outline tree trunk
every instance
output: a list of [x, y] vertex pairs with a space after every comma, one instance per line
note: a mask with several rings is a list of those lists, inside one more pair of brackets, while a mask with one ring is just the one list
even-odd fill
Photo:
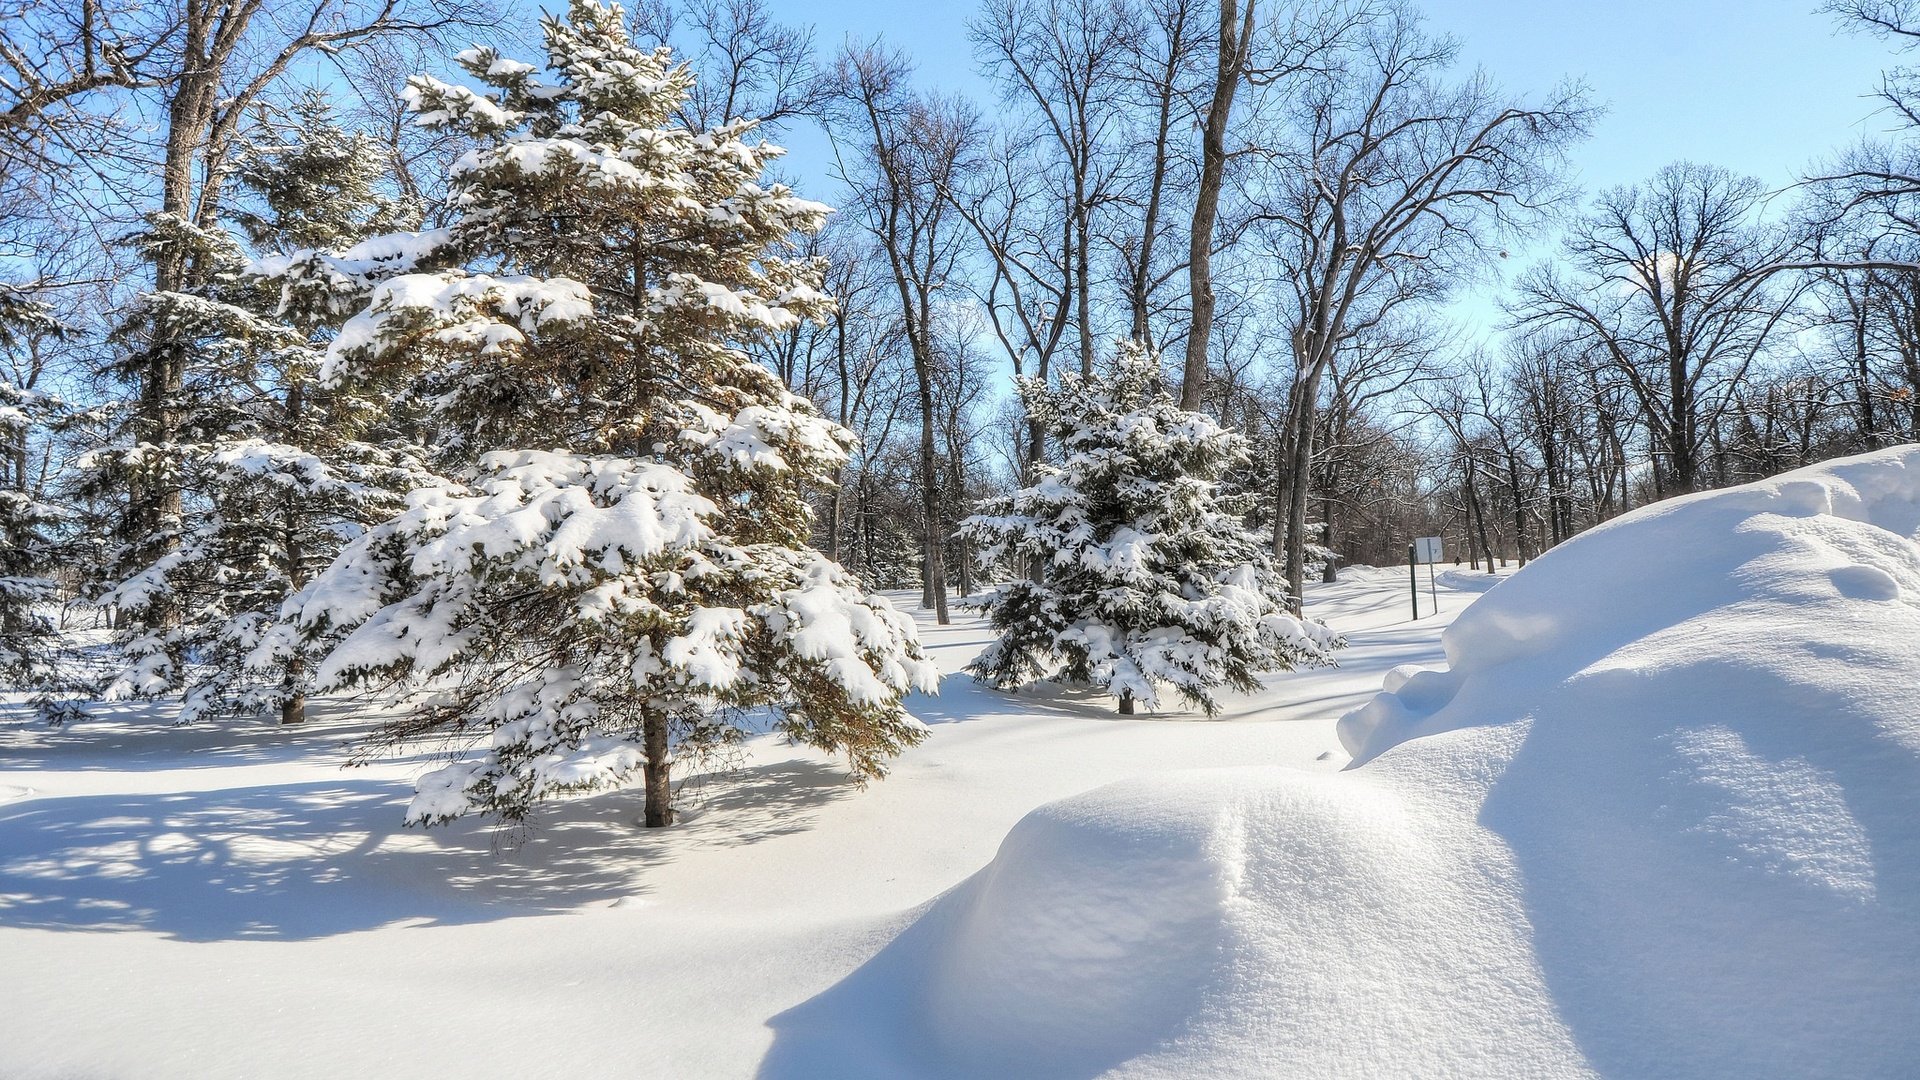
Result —
[[1180, 401], [1181, 409], [1197, 411], [1201, 408], [1207, 370], [1209, 337], [1215, 308], [1215, 297], [1211, 275], [1211, 248], [1227, 160], [1226, 135], [1234, 96], [1243, 77], [1246, 58], [1245, 39], [1253, 24], [1255, 0], [1246, 0], [1244, 12], [1237, 12], [1238, 0], [1221, 0], [1216, 79], [1202, 133], [1202, 160], [1197, 183], [1190, 239], [1189, 282], [1191, 313]]
[[[190, 16], [185, 27], [183, 46], [187, 65], [167, 106], [167, 129], [161, 176], [161, 212], [184, 222], [192, 222], [195, 154], [212, 116], [219, 69], [216, 62], [204, 59], [210, 19]], [[168, 449], [175, 444], [179, 423], [177, 405], [184, 382], [184, 350], [180, 344], [162, 342], [150, 350], [142, 366], [134, 426], [137, 441]], [[178, 483], [164, 466], [161, 473], [144, 472], [128, 481], [128, 534], [142, 560], [155, 560], [177, 546], [177, 524], [182, 514], [182, 496]], [[154, 260], [154, 289], [158, 292], [178, 292], [190, 287], [190, 269], [185, 252], [176, 245], [165, 245]], [[173, 624], [178, 614], [175, 604], [163, 594], [144, 610], [143, 625], [154, 628]], [[185, 661], [176, 648], [168, 648], [176, 670]]]
[[1314, 437], [1311, 408], [1294, 440], [1287, 547], [1287, 570], [1290, 608], [1295, 616], [1302, 614], [1303, 608], [1306, 518]]
[[[1660, 446], [1650, 438], [1649, 453], [1650, 476], [1653, 484], [1654, 501], [1663, 500], [1667, 495], [1668, 476], [1662, 466]], [[1671, 436], [1667, 442], [1671, 448], [1672, 442]], [[1670, 450], [1667, 458], [1671, 460], [1672, 456]]]
[[935, 610], [937, 625], [948, 625], [949, 619], [937, 456], [930, 365], [921, 348], [915, 348], [915, 365], [921, 397], [922, 422], [920, 467], [924, 524], [923, 547], [923, 606]]
[[670, 777], [669, 734], [668, 718], [662, 714], [648, 712], [643, 715], [643, 739], [645, 756], [644, 775], [645, 798], [644, 823], [649, 829], [671, 825], [674, 816], [671, 804], [672, 794]]
[[1855, 375], [1858, 382], [1858, 403], [1863, 441], [1867, 449], [1879, 448], [1880, 442], [1878, 435], [1872, 397], [1872, 378], [1867, 337], [1867, 316], [1861, 312], [1856, 312], [1853, 321]]
[[1090, 252], [1091, 242], [1090, 211], [1086, 204], [1084, 170], [1076, 170], [1075, 184], [1076, 213], [1079, 218], [1074, 256], [1075, 264], [1076, 321], [1080, 340], [1079, 344], [1081, 375], [1090, 379], [1094, 370], [1094, 347], [1091, 310], [1091, 285]]
[[1124, 692], [1119, 696], [1118, 711], [1119, 715], [1133, 715], [1135, 712], [1135, 702], [1130, 692]]
[[1293, 429], [1289, 444], [1291, 452], [1288, 463], [1290, 496], [1287, 547], [1287, 570], [1291, 611], [1297, 616], [1303, 612], [1304, 560], [1306, 516], [1315, 444], [1316, 409], [1319, 383], [1326, 365], [1322, 359], [1309, 364], [1305, 378], [1297, 381], [1292, 407], [1290, 425]]
[[863, 478], [861, 504], [858, 511], [859, 517], [859, 526], [863, 539], [861, 554], [864, 575], [871, 578], [873, 571], [874, 550], [876, 539], [874, 531], [871, 482], [869, 478]]
[[1676, 400], [1671, 430], [1668, 495], [1682, 495], [1691, 493], [1697, 489], [1699, 482], [1699, 441], [1693, 413], [1695, 407], [1690, 391], [1683, 390]]
[[1290, 458], [1286, 433], [1276, 433], [1274, 466], [1275, 476], [1273, 495], [1271, 550], [1275, 561], [1284, 561], [1287, 551], [1287, 525], [1291, 500], [1291, 471], [1289, 465]]
[[1141, 240], [1130, 268], [1129, 301], [1131, 312], [1131, 338], [1151, 348], [1150, 308], [1153, 252], [1158, 235], [1170, 158], [1171, 137], [1175, 126], [1175, 104], [1179, 97], [1178, 84], [1182, 71], [1182, 42], [1186, 40], [1186, 7], [1177, 8], [1176, 23], [1168, 27], [1168, 49], [1155, 91], [1155, 126], [1152, 161], [1149, 171], [1148, 194], [1140, 225]]
[[1548, 539], [1545, 547], [1555, 546], [1565, 539], [1570, 528], [1570, 514], [1565, 507], [1566, 497], [1566, 488], [1561, 475], [1562, 471], [1555, 439], [1543, 428], [1541, 447], [1546, 482], [1548, 486]]
[[1176, 77], [1170, 57], [1167, 88], [1159, 101], [1153, 161], [1150, 171], [1149, 192], [1141, 224], [1141, 241], [1131, 270], [1128, 293], [1131, 316], [1130, 337], [1151, 349], [1150, 300], [1153, 249], [1157, 234], [1168, 160], [1168, 141], [1172, 125], [1172, 80]]
[[1489, 575], [1496, 573], [1495, 558], [1490, 542], [1484, 510], [1478, 495], [1474, 480], [1476, 470], [1470, 456], [1466, 461], [1465, 487], [1470, 517], [1477, 531], [1481, 548], [1486, 560], [1486, 570]]
[[1515, 540], [1518, 566], [1524, 568], [1528, 561], [1527, 538], [1525, 527], [1525, 511], [1520, 498], [1519, 483], [1516, 479], [1510, 482], [1510, 486], [1513, 490], [1514, 508]]
[[[948, 475], [951, 488], [960, 502], [963, 513], [966, 499], [966, 486], [963, 465], [963, 446], [955, 439], [960, 431], [960, 421], [957, 415], [949, 419], [948, 444]], [[974, 555], [970, 540], [964, 535], [956, 537], [959, 583], [962, 597], [971, 596], [975, 590], [973, 575]]]
[[827, 525], [826, 554], [829, 560], [838, 564], [841, 560], [841, 533], [844, 510], [844, 485], [840, 476], [836, 476], [836, 481], [830, 495]]
[[[306, 719], [306, 696], [303, 692], [296, 690], [282, 703], [280, 721], [281, 725], [295, 725], [304, 723]], [[287, 664], [287, 672], [289, 679], [297, 684], [304, 674], [304, 663], [296, 657]]]
[[[839, 379], [836, 421], [843, 427], [849, 427], [849, 373], [847, 331], [848, 315], [843, 305], [837, 305], [834, 313], [835, 333], [835, 361]], [[829, 560], [838, 563], [841, 557], [841, 532], [844, 509], [846, 465], [835, 470], [834, 485], [830, 494], [826, 544], [826, 553]]]
[[[1329, 491], [1322, 491], [1323, 520], [1325, 531], [1322, 544], [1331, 551], [1335, 545], [1334, 525], [1335, 503]], [[1337, 579], [1337, 559], [1329, 557], [1323, 567], [1321, 583], [1334, 583]], [[1333, 478], [1329, 476], [1329, 488]]]

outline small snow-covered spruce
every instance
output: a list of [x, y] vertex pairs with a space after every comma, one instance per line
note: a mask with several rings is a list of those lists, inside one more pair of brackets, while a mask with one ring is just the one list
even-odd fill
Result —
[[1037, 578], [999, 587], [982, 604], [1000, 635], [968, 668], [976, 677], [1004, 689], [1051, 677], [1101, 687], [1118, 698], [1121, 713], [1162, 707], [1162, 687], [1212, 716], [1219, 708], [1217, 689], [1257, 690], [1259, 672], [1333, 663], [1332, 652], [1345, 643], [1322, 624], [1288, 615], [1288, 594], [1259, 540], [1245, 527], [1242, 500], [1220, 494], [1220, 478], [1245, 454], [1243, 439], [1201, 414], [1181, 411], [1160, 385], [1158, 357], [1135, 343], [1122, 343], [1108, 373], [1064, 378], [1057, 388], [1027, 379], [1018, 385], [1025, 408], [1061, 446], [1061, 464], [1037, 466], [1032, 485], [984, 505], [962, 530], [983, 546], [982, 560], [1013, 560], [1043, 567]]
[[[45, 608], [58, 595], [55, 582], [61, 526], [67, 515], [43, 497], [28, 470], [29, 450], [37, 428], [42, 432], [61, 403], [48, 395], [22, 389], [0, 378], [0, 689], [45, 694], [58, 688], [63, 676], [56, 658], [58, 638], [51, 620], [46, 617]], [[4, 343], [6, 330], [0, 326], [0, 343]], [[22, 324], [33, 312], [17, 316]]]
[[[56, 725], [85, 714], [80, 702], [89, 689], [75, 656], [50, 615], [62, 592], [57, 577], [85, 548], [74, 514], [58, 501], [59, 493], [45, 467], [59, 426], [71, 421], [76, 411], [54, 395], [0, 378], [0, 690], [21, 693], [43, 718]], [[0, 351], [34, 347], [27, 342], [65, 338], [73, 332], [44, 303], [0, 281]]]
[[793, 740], [846, 755], [857, 778], [874, 776], [925, 731], [901, 706], [905, 693], [935, 684], [908, 617], [809, 547], [808, 493], [845, 462], [853, 438], [746, 356], [742, 344], [831, 311], [816, 263], [787, 255], [792, 234], [821, 227], [827, 210], [760, 176], [777, 149], [749, 139], [751, 123], [691, 131], [672, 120], [692, 81], [665, 51], [635, 47], [619, 9], [576, 0], [565, 17], [542, 20], [547, 74], [482, 47], [457, 58], [484, 92], [417, 77], [406, 91], [419, 123], [452, 128], [477, 144], [451, 171], [444, 228], [296, 255], [279, 266], [288, 296], [364, 303], [331, 347], [326, 371], [332, 384], [374, 386], [421, 409], [465, 483], [415, 494], [407, 510], [358, 538], [288, 609], [306, 635], [338, 640], [317, 674], [327, 686], [375, 685], [398, 693], [402, 707], [364, 750], [432, 734], [483, 741], [483, 754], [423, 776], [407, 818], [428, 825], [478, 811], [517, 823], [545, 799], [644, 781], [646, 825], [671, 823], [672, 767], [738, 738], [761, 716]]
[[[189, 292], [144, 294], [141, 317], [124, 334], [143, 350], [168, 349], [181, 359], [181, 378], [167, 392], [177, 421], [172, 442], [156, 447], [131, 432], [91, 460], [104, 488], [137, 486], [142, 473], [162, 469], [179, 495], [181, 512], [165, 538], [125, 536], [118, 574], [101, 597], [127, 617], [118, 667], [100, 691], [106, 699], [180, 697], [182, 724], [218, 715], [277, 711], [283, 724], [304, 720], [310, 656], [298, 637], [275, 626], [283, 604], [362, 530], [402, 509], [404, 492], [434, 481], [417, 448], [378, 427], [383, 409], [371, 401], [316, 386], [316, 372], [340, 318], [327, 310], [282, 305], [277, 281], [248, 275], [239, 240], [227, 232], [156, 217], [140, 244], [186, 246], [206, 280]], [[394, 223], [394, 206], [377, 194], [385, 160], [369, 139], [339, 129], [323, 95], [300, 98], [286, 118], [265, 118], [264, 134], [241, 154], [235, 219], [256, 248], [271, 252], [324, 242], [345, 243]]]
[[154, 213], [126, 243], [152, 262], [174, 256], [200, 270], [197, 282], [178, 290], [151, 290], [139, 294], [111, 339], [125, 348], [116, 365], [117, 373], [137, 388], [138, 400], [113, 403], [95, 413], [107, 423], [104, 445], [81, 458], [81, 492], [100, 515], [105, 555], [94, 569], [98, 603], [117, 610], [117, 668], [99, 689], [106, 699], [154, 698], [186, 691], [196, 639], [211, 607], [222, 608], [223, 588], [196, 573], [195, 535], [207, 522], [207, 507], [187, 475], [212, 441], [242, 421], [245, 414], [236, 383], [249, 377], [257, 356], [297, 345], [296, 335], [248, 301], [231, 276], [243, 261], [238, 241], [219, 226], [204, 228], [173, 214]]

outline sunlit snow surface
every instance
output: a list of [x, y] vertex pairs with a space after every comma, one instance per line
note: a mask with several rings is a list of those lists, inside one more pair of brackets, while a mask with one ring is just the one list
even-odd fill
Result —
[[1920, 1069], [1920, 552], [1920, 452], [1909, 448], [1806, 470], [1766, 484], [1665, 503], [1578, 538], [1485, 595], [1444, 633], [1446, 664], [1389, 672], [1384, 691], [1338, 724], [1353, 765], [1334, 778], [1275, 768], [1174, 773], [1127, 781], [1039, 809], [1015, 827], [988, 868], [939, 901], [874, 960], [833, 990], [781, 1018], [767, 1076], [1523, 1077], [1904, 1077]]
[[[305, 731], [178, 729], [131, 709], [58, 735], [0, 720], [0, 1077], [578, 1076], [823, 1078], [936, 1077], [1904, 1077], [1920, 1057], [1920, 517], [1920, 451], [1896, 451], [1654, 508], [1569, 543], [1497, 588], [1464, 569], [1439, 574], [1440, 615], [1409, 622], [1405, 570], [1358, 571], [1309, 593], [1309, 608], [1352, 639], [1338, 669], [1279, 676], [1211, 722], [1188, 716], [1116, 718], [1109, 702], [1059, 688], [1007, 696], [954, 677], [913, 707], [934, 733], [884, 781], [857, 792], [832, 759], [758, 740], [736, 774], [690, 786], [684, 827], [647, 833], [625, 793], [567, 803], [519, 845], [470, 823], [424, 832], [398, 826], [416, 775], [443, 762], [434, 750], [342, 772], [340, 744], [367, 721], [337, 706]], [[922, 632], [949, 673], [985, 644], [977, 618]]]

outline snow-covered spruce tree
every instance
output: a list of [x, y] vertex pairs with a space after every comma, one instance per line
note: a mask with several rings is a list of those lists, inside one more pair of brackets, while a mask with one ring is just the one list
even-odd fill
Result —
[[[121, 350], [106, 372], [125, 381], [134, 396], [105, 404], [91, 414], [104, 429], [103, 445], [79, 459], [79, 490], [101, 517], [88, 526], [101, 537], [101, 562], [89, 568], [98, 602], [114, 611], [121, 667], [98, 689], [108, 699], [161, 695], [177, 689], [186, 665], [187, 641], [181, 630], [182, 614], [196, 599], [169, 576], [180, 560], [182, 533], [189, 516], [182, 473], [192, 445], [225, 428], [232, 418], [224, 380], [208, 381], [205, 374], [242, 367], [260, 342], [290, 343], [285, 329], [228, 300], [223, 289], [211, 285], [181, 290], [152, 290], [139, 294], [109, 338]], [[150, 263], [176, 257], [210, 279], [241, 261], [237, 243], [222, 230], [201, 229], [177, 215], [157, 213], [148, 216], [141, 231], [122, 240]]]
[[[83, 714], [79, 700], [88, 687], [48, 610], [61, 599], [60, 577], [84, 548], [76, 515], [60, 503], [51, 464], [61, 427], [75, 412], [58, 397], [0, 376], [0, 691], [22, 692], [43, 718], [57, 725]], [[0, 283], [0, 359], [72, 334], [47, 305]], [[23, 370], [35, 382], [42, 372], [30, 360]]]
[[[0, 378], [0, 690], [23, 690], [34, 693], [54, 690], [61, 676], [54, 661], [56, 630], [42, 609], [58, 595], [54, 578], [57, 567], [60, 529], [65, 514], [42, 496], [29, 467], [35, 429], [43, 429], [60, 403], [47, 395], [24, 390]], [[0, 344], [5, 344], [6, 330], [0, 326]], [[24, 321], [30, 313], [22, 311], [17, 317]]]
[[427, 410], [452, 459], [469, 454], [464, 487], [416, 493], [408, 510], [355, 541], [290, 609], [305, 633], [340, 638], [319, 672], [329, 686], [377, 685], [399, 691], [402, 707], [368, 747], [435, 733], [485, 738], [484, 755], [423, 776], [407, 817], [428, 825], [477, 811], [519, 822], [543, 799], [644, 780], [646, 825], [671, 823], [671, 765], [736, 738], [758, 710], [791, 739], [846, 754], [856, 777], [872, 777], [925, 730], [902, 709], [904, 694], [935, 682], [907, 617], [809, 547], [807, 492], [844, 462], [853, 438], [744, 355], [742, 343], [830, 311], [816, 264], [786, 255], [792, 234], [821, 227], [826, 209], [760, 177], [775, 148], [749, 140], [751, 123], [691, 131], [672, 120], [692, 81], [664, 52], [635, 47], [620, 9], [576, 0], [565, 17], [542, 20], [548, 76], [482, 47], [457, 58], [485, 92], [416, 77], [406, 92], [421, 123], [452, 127], [478, 143], [452, 170], [445, 228], [304, 257], [304, 289], [371, 292], [332, 348], [327, 377], [336, 385], [376, 385]]
[[1064, 457], [1059, 465], [1037, 465], [1032, 485], [985, 505], [962, 529], [983, 546], [983, 560], [1013, 558], [1041, 568], [1034, 580], [1017, 581], [993, 591], [983, 605], [1000, 637], [969, 666], [976, 677], [1006, 689], [1050, 677], [1101, 687], [1119, 699], [1119, 712], [1160, 708], [1163, 685], [1210, 715], [1218, 711], [1217, 688], [1256, 689], [1258, 672], [1332, 663], [1332, 651], [1344, 644], [1325, 625], [1288, 615], [1288, 594], [1259, 540], [1245, 526], [1243, 500], [1220, 494], [1220, 478], [1245, 456], [1243, 440], [1202, 414], [1182, 411], [1161, 387], [1158, 358], [1137, 344], [1122, 343], [1109, 373], [1063, 379], [1057, 388], [1027, 379], [1019, 387], [1028, 416], [1044, 426]]
[[[147, 293], [126, 334], [142, 351], [164, 347], [180, 358], [180, 380], [167, 392], [174, 423], [166, 446], [127, 440], [93, 459], [105, 485], [160, 469], [182, 505], [178, 521], [164, 537], [129, 537], [120, 552], [124, 570], [101, 597], [123, 614], [122, 664], [101, 691], [106, 698], [181, 696], [181, 723], [216, 715], [278, 710], [283, 724], [304, 721], [309, 660], [295, 635], [273, 632], [282, 605], [359, 532], [403, 508], [403, 493], [432, 480], [416, 447], [377, 431], [381, 411], [368, 401], [315, 386], [315, 376], [339, 316], [328, 304], [285, 304], [274, 281], [249, 277], [238, 241], [226, 232], [156, 217], [141, 243], [185, 245], [203, 284], [188, 292]], [[395, 223], [392, 205], [376, 193], [383, 160], [370, 139], [342, 132], [317, 93], [297, 102], [287, 124], [263, 124], [272, 142], [249, 145], [238, 162], [242, 201], [235, 216], [258, 251], [346, 243]]]

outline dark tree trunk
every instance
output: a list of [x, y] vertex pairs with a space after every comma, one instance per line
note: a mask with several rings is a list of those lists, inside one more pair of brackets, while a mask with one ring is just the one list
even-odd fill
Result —
[[1290, 490], [1286, 569], [1292, 614], [1299, 616], [1303, 610], [1305, 525], [1316, 433], [1316, 405], [1324, 364], [1317, 362], [1297, 388], [1293, 408], [1292, 434], [1288, 464]]
[[836, 481], [830, 495], [827, 519], [826, 554], [828, 559], [836, 563], [841, 563], [841, 534], [844, 511], [844, 485], [837, 476]]
[[643, 715], [643, 737], [645, 758], [644, 775], [645, 798], [644, 823], [647, 828], [664, 827], [671, 824], [673, 819], [669, 748], [669, 719], [661, 714], [649, 712]]
[[1193, 212], [1189, 256], [1189, 284], [1191, 315], [1180, 400], [1181, 409], [1198, 412], [1202, 404], [1207, 368], [1209, 336], [1215, 309], [1215, 296], [1211, 274], [1211, 248], [1227, 160], [1226, 135], [1234, 97], [1246, 66], [1246, 38], [1253, 26], [1255, 0], [1245, 0], [1245, 11], [1240, 13], [1237, 0], [1221, 0], [1215, 83], [1202, 131], [1202, 157]]
[[[306, 694], [297, 689], [282, 703], [280, 721], [281, 725], [295, 725], [304, 723], [306, 719]], [[287, 677], [296, 687], [304, 676], [304, 663], [298, 658], [294, 658], [287, 664]]]
[[1287, 525], [1291, 503], [1291, 483], [1292, 475], [1289, 465], [1288, 443], [1283, 433], [1275, 439], [1275, 477], [1273, 493], [1274, 500], [1272, 509], [1271, 548], [1274, 559], [1279, 562], [1284, 562], [1287, 550]]
[[1078, 222], [1076, 244], [1074, 248], [1076, 320], [1079, 337], [1080, 366], [1082, 377], [1091, 377], [1094, 370], [1094, 347], [1091, 308], [1090, 216], [1086, 203], [1084, 175], [1076, 175], [1075, 181]]
[[1867, 336], [1867, 318], [1864, 313], [1856, 312], [1853, 321], [1855, 375], [1858, 385], [1858, 408], [1860, 413], [1861, 433], [1866, 448], [1873, 449], [1880, 445], [1872, 397], [1872, 377]]
[[[849, 374], [847, 332], [848, 315], [843, 307], [835, 307], [835, 360], [839, 379], [837, 413], [837, 422], [843, 427], [849, 426]], [[841, 534], [844, 511], [846, 466], [842, 466], [835, 471], [834, 483], [829, 498], [826, 543], [827, 559], [837, 563], [841, 561]]]
[[920, 389], [922, 410], [921, 457], [920, 467], [924, 523], [923, 544], [923, 607], [935, 610], [937, 625], [947, 625], [949, 621], [939, 478], [930, 367], [919, 349], [915, 349], [915, 365]]
[[[1150, 171], [1149, 191], [1141, 225], [1141, 240], [1131, 265], [1128, 295], [1131, 317], [1130, 336], [1136, 341], [1151, 348], [1150, 306], [1152, 255], [1157, 233], [1168, 161], [1168, 141], [1172, 125], [1172, 107], [1174, 95], [1169, 88], [1162, 95], [1158, 103], [1153, 162]], [[1171, 56], [1166, 77], [1169, 87], [1176, 76]]]
[[1486, 559], [1486, 568], [1488, 575], [1496, 572], [1495, 559], [1489, 536], [1484, 510], [1474, 481], [1476, 469], [1471, 457], [1466, 460], [1465, 489], [1470, 517], [1477, 532], [1481, 549]]
[[[304, 547], [300, 531], [300, 505], [290, 497], [282, 503], [282, 517], [284, 570], [290, 593], [298, 593], [307, 583], [304, 560]], [[286, 725], [302, 724], [306, 718], [306, 697], [304, 693], [304, 660], [296, 654], [287, 663], [284, 675], [286, 688], [291, 692], [281, 707], [281, 724]], [[287, 389], [284, 408], [286, 427], [290, 433], [298, 431], [305, 405], [303, 388], [296, 378]]]

